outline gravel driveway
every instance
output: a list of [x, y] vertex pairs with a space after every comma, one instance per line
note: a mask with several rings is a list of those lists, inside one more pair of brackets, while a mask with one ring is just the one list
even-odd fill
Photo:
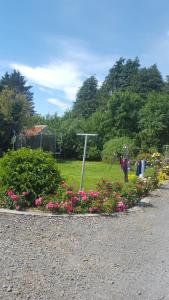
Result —
[[53, 300], [61, 299], [96, 300], [145, 299], [156, 300], [169, 299], [169, 182], [161, 189], [153, 193], [151, 197], [152, 207], [143, 208], [138, 211], [127, 214], [122, 214], [112, 217], [78, 217], [74, 216], [62, 217], [47, 217], [0, 214], [0, 299], [20, 299]]

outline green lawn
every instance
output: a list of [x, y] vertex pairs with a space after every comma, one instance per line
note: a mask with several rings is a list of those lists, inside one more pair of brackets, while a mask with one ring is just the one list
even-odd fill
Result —
[[[114, 164], [112, 165], [101, 162], [86, 162], [85, 165], [84, 183], [83, 186], [85, 191], [94, 190], [96, 190], [96, 186], [100, 179], [106, 179], [112, 181], [123, 181], [123, 173], [120, 168], [120, 164]], [[69, 185], [73, 187], [74, 190], [78, 190], [80, 186], [81, 170], [82, 166], [82, 162], [80, 161], [65, 161], [61, 162], [58, 162], [58, 166], [61, 172], [61, 174]]]

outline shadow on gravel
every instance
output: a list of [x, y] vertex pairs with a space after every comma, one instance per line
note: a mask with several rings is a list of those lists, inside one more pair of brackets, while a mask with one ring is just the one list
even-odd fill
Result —
[[152, 208], [156, 207], [151, 203], [141, 202], [143, 203], [140, 202], [138, 206], [141, 207], [154, 207]]
[[161, 186], [160, 189], [165, 190], [169, 190], [169, 187], [167, 186]]
[[112, 218], [118, 218], [120, 216], [117, 214], [112, 215], [114, 214], [111, 215], [107, 214], [108, 215], [102, 214], [101, 213], [99, 217]]
[[155, 194], [151, 194], [147, 197], [154, 198], [160, 198], [160, 195]]

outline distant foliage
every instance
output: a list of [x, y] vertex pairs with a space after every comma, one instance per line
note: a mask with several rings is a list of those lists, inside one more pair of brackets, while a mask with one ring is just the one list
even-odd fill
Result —
[[92, 161], [100, 161], [101, 159], [101, 151], [96, 148], [98, 147], [94, 146], [92, 147], [90, 147], [87, 153], [87, 160]]
[[112, 139], [127, 136], [134, 140], [136, 145], [136, 152], [141, 148], [147, 152], [151, 146], [160, 149], [164, 145], [169, 144], [169, 77], [163, 78], [156, 64], [148, 67], [142, 67], [138, 57], [131, 59], [126, 59], [121, 57], [111, 66], [108, 73], [101, 83], [95, 76], [91, 76], [84, 80], [78, 90], [72, 108], [65, 112], [61, 118], [56, 112], [53, 116], [49, 115], [44, 117], [34, 114], [33, 96], [31, 86], [27, 85], [26, 79], [18, 71], [14, 70], [11, 74], [5, 73], [0, 80], [0, 154], [10, 148], [12, 135], [14, 130], [17, 134], [26, 127], [30, 127], [36, 124], [44, 124], [48, 126], [48, 132], [56, 134], [56, 142], [61, 153], [61, 158], [68, 159], [78, 159], [81, 157], [84, 143], [77, 135], [77, 133], [97, 133], [98, 137], [93, 142], [89, 141], [88, 145], [90, 153], [87, 159], [99, 159], [99, 152], [102, 151], [105, 143]]

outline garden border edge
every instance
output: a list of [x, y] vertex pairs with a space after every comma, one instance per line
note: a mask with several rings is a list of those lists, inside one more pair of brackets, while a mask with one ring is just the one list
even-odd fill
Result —
[[110, 217], [108, 216], [113, 217], [121, 215], [126, 215], [129, 213], [141, 211], [143, 212], [143, 208], [146, 207], [150, 207], [152, 206], [150, 198], [156, 194], [153, 193], [160, 191], [161, 188], [166, 185], [169, 184], [169, 180], [167, 180], [163, 183], [156, 189], [149, 194], [150, 195], [141, 199], [138, 206], [134, 206], [131, 208], [123, 212], [116, 212], [111, 214], [101, 213], [96, 213], [76, 214], [59, 214], [49, 213], [45, 213], [41, 211], [21, 211], [13, 210], [2, 208], [0, 208], [0, 214], [5, 214], [22, 215], [31, 216], [50, 217], [75, 217]]

